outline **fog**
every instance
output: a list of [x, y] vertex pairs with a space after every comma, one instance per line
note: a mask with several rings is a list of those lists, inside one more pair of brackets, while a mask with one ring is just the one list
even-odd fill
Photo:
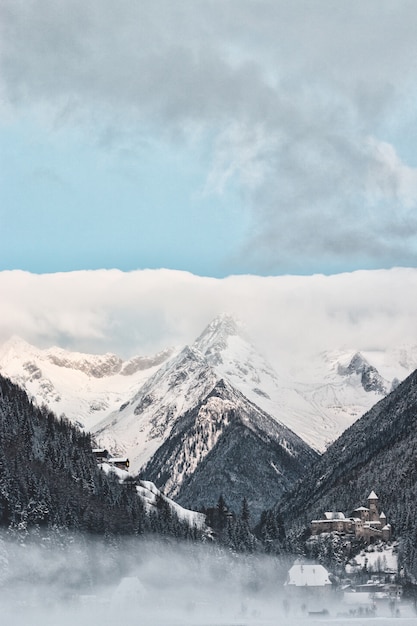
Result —
[[[38, 531], [31, 534], [3, 532], [0, 538], [0, 598], [4, 623], [11, 623], [15, 626], [34, 624], [70, 626], [82, 626], [93, 623], [111, 626], [122, 621], [128, 624], [158, 625], [271, 624], [346, 624], [352, 621], [339, 601], [309, 595], [304, 601], [287, 593], [284, 582], [293, 558], [262, 555], [236, 555], [211, 544], [180, 543], [169, 540], [158, 541], [139, 538], [88, 538], [61, 531], [45, 534]], [[404, 604], [401, 615], [395, 622], [417, 623], [415, 616]], [[393, 621], [387, 616], [379, 615], [378, 624], [386, 626]], [[366, 623], [374, 621], [372, 617], [366, 617]], [[329, 615], [319, 614], [325, 608]], [[356, 616], [355, 623], [363, 623]]]
[[273, 558], [231, 555], [215, 546], [147, 540], [137, 538], [111, 539], [98, 539], [59, 533], [44, 535], [37, 533], [12, 539], [8, 534], [2, 534], [0, 564], [0, 595], [3, 612], [12, 616], [14, 625], [33, 623], [33, 615], [43, 624], [90, 624], [93, 618], [96, 623], [111, 624], [126, 619], [133, 624], [220, 623], [269, 618], [278, 613], [283, 600], [281, 589], [289, 563]]

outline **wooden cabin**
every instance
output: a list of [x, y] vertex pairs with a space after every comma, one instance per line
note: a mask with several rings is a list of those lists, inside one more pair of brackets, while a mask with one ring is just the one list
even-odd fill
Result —
[[113, 466], [123, 470], [128, 470], [130, 463], [128, 458], [124, 457], [112, 457], [106, 460], [106, 462]]
[[106, 462], [109, 459], [110, 455], [108, 451], [108, 450], [101, 448], [96, 448], [92, 450], [92, 452], [95, 458], [98, 463]]

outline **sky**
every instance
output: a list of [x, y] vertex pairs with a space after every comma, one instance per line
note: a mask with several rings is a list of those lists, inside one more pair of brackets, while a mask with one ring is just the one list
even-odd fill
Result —
[[357, 270], [417, 266], [417, 37], [417, 13], [414, 0], [225, 0], [153, 1], [66, 0], [0, 0], [0, 270], [24, 270], [38, 274], [116, 268], [123, 271], [165, 268], [216, 278], [238, 275], [333, 274]]

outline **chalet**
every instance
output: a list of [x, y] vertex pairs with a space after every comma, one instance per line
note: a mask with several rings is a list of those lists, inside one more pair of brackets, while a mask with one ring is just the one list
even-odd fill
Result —
[[286, 581], [284, 584], [284, 595], [283, 606], [286, 613], [295, 610], [298, 614], [301, 609], [302, 614], [314, 616], [324, 616], [328, 614], [326, 607], [330, 601], [333, 594], [334, 588], [332, 576], [324, 566], [318, 563], [308, 562], [303, 559], [296, 559], [288, 572]]
[[358, 538], [363, 538], [368, 544], [378, 539], [388, 542], [391, 538], [391, 527], [387, 522], [386, 516], [383, 512], [379, 513], [378, 501], [378, 497], [373, 490], [368, 497], [368, 507], [361, 506], [354, 510], [348, 518], [343, 512], [326, 512], [323, 519], [312, 520], [311, 525], [311, 531], [312, 535], [318, 535], [322, 533], [337, 532], [344, 534], [351, 534]]
[[130, 463], [128, 458], [124, 457], [110, 457], [112, 458], [108, 458], [106, 462], [113, 466], [127, 471], [129, 467]]
[[92, 450], [92, 452], [95, 458], [98, 463], [106, 462], [110, 456], [108, 450], [101, 448], [96, 448]]
[[285, 585], [288, 589], [299, 589], [324, 592], [325, 593], [332, 589], [332, 582], [330, 579], [331, 575], [323, 565], [314, 563], [311, 564], [298, 561], [296, 561], [290, 569], [287, 578]]

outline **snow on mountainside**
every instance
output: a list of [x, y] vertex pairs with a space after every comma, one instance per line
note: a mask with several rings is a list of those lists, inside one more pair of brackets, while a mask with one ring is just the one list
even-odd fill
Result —
[[[300, 365], [300, 370], [295, 374], [288, 370], [284, 357], [278, 374], [248, 341], [243, 326], [231, 316], [223, 315], [215, 319], [196, 340], [192, 347], [199, 350], [220, 376], [226, 378], [251, 401], [291, 429], [318, 451], [323, 451], [328, 443], [333, 441], [359, 417], [398, 384], [398, 378], [403, 379], [417, 366], [417, 350], [399, 350], [391, 356], [364, 352], [346, 351], [325, 352]], [[374, 365], [375, 360], [390, 380], [385, 379]]]
[[120, 406], [125, 400], [133, 395], [141, 384], [165, 361], [172, 355], [173, 350], [167, 350], [153, 357], [138, 357], [125, 361], [112, 354], [100, 355], [90, 355], [72, 352], [55, 347], [45, 350], [39, 349], [14, 336], [0, 347], [0, 372], [24, 389], [38, 405], [44, 404], [58, 415], [64, 415], [72, 421], [89, 430], [106, 415]]
[[113, 413], [97, 424], [93, 431], [101, 445], [111, 449], [117, 448], [118, 453], [129, 455], [132, 469], [137, 470], [148, 461], [157, 449], [169, 435], [172, 427], [178, 417], [195, 406], [213, 387], [220, 378], [197, 350], [187, 347], [151, 376], [130, 399], [118, 411]]
[[[285, 490], [290, 488], [316, 459], [316, 454], [301, 438], [253, 404], [229, 383], [221, 378], [215, 385], [208, 395], [192, 408], [177, 419], [169, 436], [153, 456], [142, 472], [181, 504], [191, 503], [194, 508], [215, 504], [221, 492], [231, 506], [237, 511], [245, 496], [252, 512], [259, 514], [266, 507], [275, 503]], [[267, 489], [260, 489], [259, 485], [268, 485]]]
[[147, 462], [168, 435], [177, 417], [195, 406], [219, 379], [225, 379], [252, 402], [296, 433], [318, 451], [322, 451], [349, 426], [417, 367], [417, 347], [400, 347], [392, 352], [361, 350], [337, 350], [316, 355], [299, 363], [296, 372], [291, 368], [284, 353], [281, 360], [277, 354], [275, 369], [260, 355], [247, 338], [241, 324], [230, 315], [222, 315], [213, 320], [191, 346], [180, 351], [166, 350], [153, 357], [136, 357], [124, 362], [114, 354], [90, 355], [69, 352], [60, 348], [38, 349], [15, 337], [0, 347], [0, 372], [21, 386], [39, 404], [44, 403], [58, 415], [63, 414], [97, 435], [101, 443], [117, 454], [129, 454], [134, 469]]
[[[209, 534], [209, 530], [206, 526], [205, 522], [206, 516], [201, 513], [184, 508], [169, 498], [158, 489], [153, 482], [138, 479], [135, 484], [135, 488], [138, 495], [142, 501], [148, 513], [156, 509], [158, 505], [158, 499], [162, 499], [176, 515], [178, 519], [185, 522], [191, 527], [195, 527], [201, 530], [206, 530]], [[117, 468], [104, 462], [100, 464], [101, 469], [107, 474], [112, 473], [116, 475], [120, 483], [130, 479], [131, 475], [128, 471]]]
[[[275, 419], [289, 428], [315, 449], [321, 451], [367, 410], [388, 392], [392, 383], [384, 379], [363, 355], [353, 352], [322, 353], [315, 361], [304, 364], [306, 382], [297, 380], [283, 366], [279, 376], [248, 341], [240, 324], [232, 316], [222, 315], [214, 320], [197, 339], [191, 347], [186, 347], [182, 352], [166, 363], [144, 383], [137, 393], [116, 412], [111, 413], [94, 428], [94, 433], [101, 445], [129, 456], [133, 471], [138, 470], [151, 459], [158, 449], [170, 436], [177, 419], [196, 407], [220, 379], [226, 380], [249, 400]], [[202, 461], [196, 457], [183, 459], [185, 465]], [[174, 480], [186, 478], [178, 475]]]

